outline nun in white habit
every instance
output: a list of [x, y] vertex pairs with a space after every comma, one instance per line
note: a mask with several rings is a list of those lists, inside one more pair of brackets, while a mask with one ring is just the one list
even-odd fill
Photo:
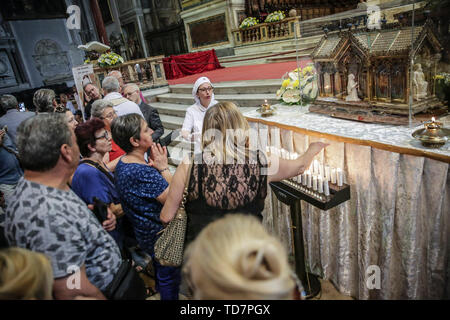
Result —
[[214, 89], [212, 85], [210, 80], [206, 77], [200, 77], [195, 83], [192, 92], [193, 98], [194, 96], [195, 103], [187, 109], [186, 115], [183, 124], [181, 132], [182, 136], [186, 139], [192, 141], [200, 141], [201, 134], [202, 130], [203, 122], [206, 110], [219, 102], [214, 99]]

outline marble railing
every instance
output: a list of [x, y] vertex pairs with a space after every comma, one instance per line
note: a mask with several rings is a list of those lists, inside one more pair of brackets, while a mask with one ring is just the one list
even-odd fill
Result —
[[[94, 68], [94, 72], [99, 76], [101, 81], [111, 70], [117, 70], [121, 72], [125, 83], [133, 82], [141, 86], [158, 86], [167, 85], [167, 83], [163, 65], [163, 55], [159, 56], [151, 57], [127, 61], [119, 65], [105, 68], [97, 67]], [[135, 67], [136, 63], [140, 66], [141, 74], [141, 79], [140, 79]]]
[[287, 18], [277, 22], [259, 24], [255, 26], [242, 29], [237, 29], [232, 31], [236, 46], [256, 43], [267, 42], [277, 40], [290, 39], [295, 37], [295, 33], [297, 28], [297, 36], [301, 35], [300, 34], [298, 25], [299, 17], [295, 17], [291, 18]]

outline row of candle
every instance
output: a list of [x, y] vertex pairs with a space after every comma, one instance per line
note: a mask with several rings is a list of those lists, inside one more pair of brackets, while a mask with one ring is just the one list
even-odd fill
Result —
[[[324, 194], [329, 196], [329, 181], [333, 184], [337, 184], [339, 186], [343, 186], [343, 172], [341, 168], [333, 168], [327, 165], [321, 164], [318, 160], [314, 160], [310, 167], [306, 170], [300, 175], [293, 177], [292, 180], [307, 187]], [[268, 147], [268, 152], [274, 154], [283, 159], [289, 160], [293, 160], [297, 159], [299, 155], [295, 152], [290, 152], [284, 149], [280, 149], [272, 146]]]

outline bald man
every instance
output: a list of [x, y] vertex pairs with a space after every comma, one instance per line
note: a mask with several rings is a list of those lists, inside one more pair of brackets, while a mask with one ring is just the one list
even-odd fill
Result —
[[[123, 93], [123, 90], [125, 85], [123, 77], [120, 71], [116, 70], [115, 70], [108, 72], [108, 76], [111, 76], [116, 78], [119, 82], [120, 88], [119, 87], [119, 92], [125, 97]], [[139, 94], [140, 98], [145, 104], [146, 102], [146, 101], [144, 97], [140, 91]]]
[[148, 126], [154, 131], [152, 135], [152, 140], [157, 142], [164, 132], [164, 128], [161, 121], [157, 110], [147, 104], [141, 100], [140, 95], [140, 91], [139, 87], [135, 84], [131, 83], [124, 86], [123, 91], [123, 96], [129, 100], [134, 102], [138, 105], [144, 116], [144, 118], [147, 122]]

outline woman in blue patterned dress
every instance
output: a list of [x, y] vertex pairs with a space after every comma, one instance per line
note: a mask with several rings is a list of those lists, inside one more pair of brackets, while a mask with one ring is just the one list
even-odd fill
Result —
[[[152, 139], [152, 130], [141, 116], [136, 114], [128, 114], [117, 118], [112, 123], [112, 133], [114, 141], [127, 153], [120, 160], [115, 168], [116, 189], [120, 197], [123, 209], [131, 220], [134, 228], [136, 238], [140, 247], [153, 258], [154, 254], [154, 245], [158, 237], [157, 233], [164, 228], [159, 218], [160, 212], [168, 194], [168, 187], [172, 177], [168, 168], [167, 152], [166, 148], [155, 144]], [[153, 259], [157, 290], [160, 294], [162, 300], [178, 300], [180, 277], [180, 268], [162, 266]], [[148, 163], [145, 159], [145, 154], [150, 147], [151, 155]]]

